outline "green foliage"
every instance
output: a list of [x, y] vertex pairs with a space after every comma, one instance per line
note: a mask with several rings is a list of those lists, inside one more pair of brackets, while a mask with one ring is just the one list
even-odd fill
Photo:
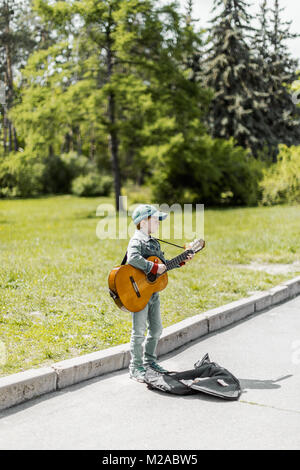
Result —
[[103, 174], [95, 162], [91, 161], [84, 155], [78, 155], [76, 152], [72, 151], [68, 153], [62, 154], [60, 158], [64, 165], [67, 171], [69, 184], [68, 190], [78, 196], [108, 196], [112, 190], [113, 180], [111, 175]]
[[228, 139], [232, 136], [243, 148], [250, 148], [253, 154], [258, 158], [259, 153], [267, 146], [269, 150], [269, 159], [275, 158], [279, 142], [292, 145], [300, 143], [299, 113], [291, 98], [290, 86], [296, 78], [297, 61], [291, 59], [285, 42], [297, 36], [290, 33], [290, 21], [286, 29], [280, 20], [279, 0], [275, 0], [273, 25], [269, 27], [267, 1], [262, 2], [261, 12], [258, 16], [259, 27], [256, 31], [253, 25], [253, 19], [249, 13], [249, 3], [242, 0], [214, 0], [214, 10], [218, 10], [218, 14], [211, 21], [212, 25], [209, 31], [207, 54], [203, 54], [199, 76], [203, 80], [203, 84], [212, 88], [214, 95], [209, 114], [209, 123], [211, 136]]
[[87, 173], [88, 165], [89, 161], [87, 157], [83, 155], [79, 155], [74, 151], [72, 151], [67, 153], [63, 153], [60, 157], [60, 158], [68, 172], [69, 178], [71, 180], [77, 177], [82, 174], [86, 174]]
[[277, 164], [276, 162], [264, 170], [264, 177], [260, 184], [262, 191], [262, 205], [269, 205], [285, 203], [300, 203], [300, 146], [293, 146], [289, 148], [285, 145], [280, 145]]
[[[187, 15], [181, 14], [177, 1], [163, 4], [157, 0], [114, 0], [102, 3], [97, 0], [65, 1], [35, 0], [26, 14], [26, 25], [32, 25], [31, 37], [37, 38], [24, 54], [26, 66], [22, 67], [12, 95], [7, 117], [13, 125], [8, 148], [3, 145], [0, 179], [2, 197], [68, 193], [85, 195], [106, 194], [108, 185], [102, 181], [110, 172], [114, 179], [115, 199], [129, 180], [143, 187], [150, 181], [154, 198], [171, 201], [190, 200], [212, 204], [255, 204], [260, 198], [261, 189], [258, 184], [264, 163], [270, 156], [271, 147], [277, 149], [278, 142], [291, 143], [296, 135], [289, 131], [297, 127], [288, 87], [294, 74], [285, 75], [292, 63], [284, 53], [285, 49], [279, 34], [289, 37], [280, 21], [277, 0], [276, 5], [273, 36], [266, 20], [267, 10], [265, 1], [261, 13], [261, 32], [248, 41], [251, 18], [248, 14], [249, 3], [244, 0], [215, 0], [215, 10], [219, 9], [209, 32], [207, 55], [204, 50], [204, 34], [192, 17], [192, 1], [187, 2]], [[6, 153], [13, 149], [12, 142], [25, 148], [25, 152]], [[19, 58], [22, 45], [15, 41], [13, 51]], [[235, 144], [251, 150], [259, 162], [254, 162], [251, 156]], [[277, 54], [269, 55], [270, 44], [277, 44]], [[5, 15], [0, 14], [5, 26]], [[277, 77], [267, 79], [270, 73]], [[18, 60], [12, 63], [18, 67]]]
[[0, 165], [0, 193], [1, 197], [29, 197], [44, 194], [59, 194], [72, 192], [77, 195], [86, 196], [109, 195], [112, 188], [112, 180], [111, 176], [100, 174], [96, 163], [91, 161], [83, 155], [79, 155], [75, 152], [64, 153], [60, 156], [50, 153], [46, 156], [42, 158], [33, 153], [26, 152], [17, 152], [4, 157]]
[[267, 105], [264, 113], [265, 127], [270, 132], [265, 134], [269, 149], [269, 154], [272, 158], [272, 161], [276, 161], [276, 156], [278, 152], [278, 144], [295, 145], [299, 145], [300, 141], [300, 111], [293, 99], [291, 99], [293, 85], [299, 74], [298, 68], [298, 61], [292, 58], [289, 50], [286, 45], [289, 40], [299, 37], [299, 34], [293, 34], [291, 31], [291, 22], [284, 22], [281, 17], [283, 9], [280, 8], [278, 0], [273, 1], [274, 8], [270, 10], [268, 0], [264, 0], [261, 5], [258, 17], [259, 22], [259, 26], [253, 39], [253, 49], [257, 54], [260, 64], [259, 69], [263, 79], [261, 88], [265, 95], [264, 99]]
[[122, 190], [122, 194], [123, 196], [127, 196], [128, 200], [128, 207], [129, 205], [138, 203], [139, 204], [145, 203], [145, 201], [150, 201], [152, 198], [151, 189], [149, 185], [140, 185], [136, 184], [132, 181], [128, 181], [127, 180], [126, 185], [123, 186]]
[[67, 167], [61, 157], [57, 155], [50, 154], [43, 159], [44, 169], [43, 175], [41, 180], [43, 187], [43, 193], [50, 194], [61, 194], [69, 192], [70, 187], [71, 177], [70, 173]]
[[265, 101], [263, 78], [257, 59], [250, 48], [247, 39], [251, 29], [250, 23], [252, 18], [247, 14], [248, 4], [242, 0], [230, 1], [214, 0], [214, 10], [220, 7], [221, 11], [212, 21], [212, 26], [209, 31], [209, 38], [207, 55], [203, 61], [203, 70], [202, 75], [203, 83], [213, 89], [214, 95], [209, 114], [209, 121], [211, 133], [213, 137], [229, 139], [233, 137], [237, 143], [245, 148], [250, 148], [254, 154], [263, 147], [269, 134], [269, 129], [266, 124], [264, 114], [267, 108]]
[[[161, 7], [156, 0], [141, 2], [134, 0], [117, 0], [109, 3], [90, 0], [70, 2], [49, 2], [45, 0], [36, 0], [33, 7], [47, 26], [52, 25], [53, 31], [58, 31], [57, 40], [48, 47], [37, 50], [31, 56], [23, 73], [24, 80], [19, 104], [10, 112], [26, 148], [33, 149], [43, 155], [75, 152], [84, 154], [106, 172], [111, 170], [115, 179], [115, 190], [117, 180], [136, 179], [137, 175], [148, 176], [151, 172], [151, 163], [145, 157], [145, 149], [154, 145], [165, 145], [170, 138], [189, 138], [191, 122], [198, 121], [192, 127], [197, 134], [204, 132], [203, 118], [211, 96], [194, 78], [190, 66], [189, 59], [194, 49], [200, 50], [203, 36], [184, 24], [175, 4]], [[54, 171], [61, 164], [53, 159], [50, 164]], [[78, 27], [74, 29], [73, 23], [75, 16]], [[50, 183], [49, 190], [57, 190]], [[63, 183], [60, 190], [65, 191], [66, 187]], [[63, 167], [59, 173], [63, 178]]]
[[72, 181], [72, 193], [78, 196], [92, 197], [95, 196], [108, 196], [112, 190], [113, 182], [112, 177], [108, 175], [101, 175], [98, 173], [87, 173], [89, 174], [79, 176]]
[[1, 141], [5, 155], [11, 151], [17, 151], [19, 147], [19, 142], [15, 127], [9, 116], [10, 109], [15, 105], [18, 100], [19, 91], [14, 80], [17, 70], [19, 71], [25, 65], [29, 55], [33, 51], [37, 44], [37, 36], [36, 31], [33, 26], [37, 26], [35, 20], [31, 14], [31, 0], [22, 0], [22, 2], [15, 0], [0, 0], [0, 81], [4, 80], [5, 84], [5, 105], [0, 104], [0, 129]]
[[24, 197], [35, 196], [42, 193], [43, 189], [43, 185], [42, 181], [45, 168], [45, 164], [40, 159], [26, 151], [23, 152], [11, 153], [2, 160], [0, 164], [0, 197]]
[[258, 182], [262, 175], [262, 169], [265, 165], [251, 156], [250, 152], [237, 145], [232, 140], [214, 139], [207, 134], [191, 141], [187, 147], [184, 140], [174, 139], [159, 155], [153, 147], [153, 156], [158, 155], [157, 163], [151, 182], [155, 199], [161, 202], [174, 203], [179, 201], [184, 202], [204, 203], [208, 205], [255, 205], [260, 197]]

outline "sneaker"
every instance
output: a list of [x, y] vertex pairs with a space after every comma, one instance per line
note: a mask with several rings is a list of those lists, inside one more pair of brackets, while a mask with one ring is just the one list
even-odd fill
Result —
[[146, 367], [149, 367], [153, 369], [158, 372], [163, 374], [168, 372], [168, 371], [155, 362], [153, 362], [151, 363], [146, 365]]
[[145, 369], [143, 366], [139, 366], [141, 367], [137, 367], [132, 369], [131, 368], [129, 374], [131, 379], [135, 380], [138, 382], [144, 382], [144, 378], [146, 370]]

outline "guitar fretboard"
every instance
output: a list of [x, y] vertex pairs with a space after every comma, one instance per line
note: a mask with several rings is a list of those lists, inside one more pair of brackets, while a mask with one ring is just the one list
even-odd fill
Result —
[[166, 263], [167, 269], [167, 271], [173, 269], [177, 267], [179, 263], [183, 261], [187, 258], [190, 253], [193, 253], [193, 250], [189, 250], [191, 249], [184, 251], [184, 252], [172, 259], [167, 261]]

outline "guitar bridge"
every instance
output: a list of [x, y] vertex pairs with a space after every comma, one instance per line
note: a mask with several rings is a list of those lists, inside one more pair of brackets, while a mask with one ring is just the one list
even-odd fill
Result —
[[141, 295], [137, 285], [133, 277], [131, 276], [130, 275], [130, 280], [134, 289], [136, 293], [137, 297], [141, 297]]

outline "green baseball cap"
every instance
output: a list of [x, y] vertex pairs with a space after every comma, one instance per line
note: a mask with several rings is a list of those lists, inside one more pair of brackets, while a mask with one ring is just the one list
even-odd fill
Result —
[[158, 220], [163, 220], [167, 217], [168, 213], [158, 211], [154, 206], [147, 204], [142, 204], [135, 208], [135, 209], [132, 214], [132, 218], [133, 222], [137, 225], [140, 221], [151, 216], [157, 217], [160, 219]]

